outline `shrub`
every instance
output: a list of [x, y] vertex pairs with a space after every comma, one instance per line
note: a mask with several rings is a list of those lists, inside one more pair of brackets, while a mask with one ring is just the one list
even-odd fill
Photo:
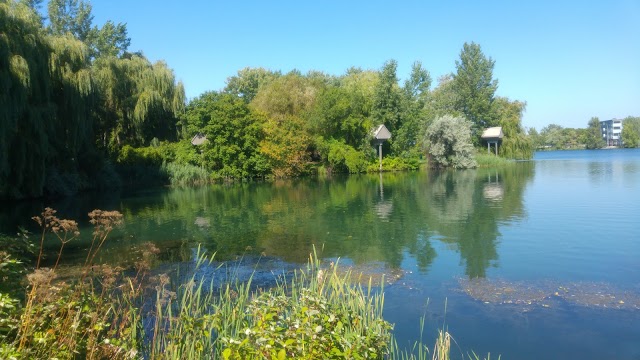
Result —
[[473, 147], [471, 139], [471, 123], [463, 118], [446, 115], [436, 119], [429, 127], [426, 134], [428, 146], [428, 152], [430, 155], [430, 165], [433, 167], [452, 167], [458, 169], [473, 168], [478, 166], [473, 158]]
[[[418, 170], [420, 166], [420, 161], [416, 158], [390, 157], [384, 157], [382, 163], [382, 171], [399, 171]], [[377, 161], [374, 163], [369, 163], [367, 168], [367, 172], [376, 172], [380, 171], [379, 162]]]

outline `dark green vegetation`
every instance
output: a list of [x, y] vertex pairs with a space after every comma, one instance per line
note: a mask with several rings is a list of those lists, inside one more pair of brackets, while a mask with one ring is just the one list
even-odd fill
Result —
[[52, 0], [48, 6], [48, 26], [43, 26], [43, 21], [32, 7], [39, 6], [39, 1], [22, 2], [2, 0], [0, 4], [0, 131], [0, 198], [19, 198], [70, 194], [85, 188], [101, 188], [117, 185], [117, 178], [111, 165], [124, 145], [138, 146], [147, 145], [154, 139], [175, 140], [178, 117], [184, 107], [184, 89], [175, 79], [172, 71], [162, 62], [152, 64], [139, 53], [126, 52], [129, 42], [124, 25], [107, 22], [102, 28], [92, 27], [91, 5], [82, 1]]
[[[532, 150], [520, 123], [525, 103], [495, 96], [497, 82], [492, 75], [494, 61], [484, 55], [478, 44], [464, 44], [455, 72], [441, 79], [434, 89], [429, 72], [418, 61], [403, 84], [399, 84], [395, 60], [387, 61], [379, 71], [350, 68], [344, 75], [334, 76], [315, 71], [305, 74], [295, 71], [286, 74], [261, 68], [245, 68], [230, 78], [221, 92], [207, 92], [186, 104], [183, 86], [164, 62], [151, 63], [141, 52], [130, 52], [126, 25], [109, 21], [101, 27], [94, 25], [90, 2], [80, 0], [50, 0], [45, 19], [36, 10], [42, 7], [41, 1], [1, 0], [0, 5], [0, 125], [0, 198], [23, 198], [72, 194], [84, 189], [159, 183], [198, 183], [221, 179], [244, 179], [256, 177], [292, 177], [318, 172], [342, 172], [357, 173], [375, 169], [376, 150], [371, 143], [371, 130], [384, 123], [394, 135], [385, 146], [385, 170], [416, 169], [429, 146], [425, 134], [429, 125], [440, 115], [464, 116], [472, 124], [472, 142], [480, 146], [479, 133], [486, 126], [504, 126], [506, 138], [500, 154], [507, 158], [531, 158]], [[204, 144], [195, 147], [190, 141], [197, 133], [206, 136]]]

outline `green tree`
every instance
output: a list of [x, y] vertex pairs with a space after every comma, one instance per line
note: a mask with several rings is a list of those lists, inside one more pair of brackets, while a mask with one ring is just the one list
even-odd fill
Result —
[[640, 117], [635, 117], [629, 116], [623, 120], [622, 127], [623, 125], [621, 137], [622, 135], [623, 146], [626, 148], [635, 148], [640, 147]]
[[474, 142], [479, 142], [479, 136], [484, 128], [495, 125], [496, 124], [493, 112], [493, 103], [498, 85], [498, 81], [493, 79], [494, 60], [485, 56], [482, 51], [480, 45], [473, 43], [465, 43], [460, 53], [460, 60], [456, 60], [456, 72], [453, 76], [453, 87], [456, 94], [456, 109], [462, 113], [467, 120], [471, 121], [473, 138]]
[[130, 38], [128, 37], [126, 25], [122, 23], [115, 24], [113, 21], [109, 20], [100, 28], [97, 26], [92, 26], [93, 19], [91, 3], [81, 0], [50, 0], [48, 7], [49, 21], [50, 19], [49, 30], [51, 34], [63, 36], [67, 34], [71, 34], [77, 39], [85, 43], [89, 49], [89, 58], [94, 59], [103, 56], [120, 56], [124, 54], [130, 45]]
[[42, 34], [40, 20], [34, 10], [23, 4], [12, 1], [0, 2], [0, 161], [0, 198], [11, 197], [18, 198], [40, 196], [44, 186], [46, 170], [46, 161], [50, 151], [47, 129], [52, 125], [50, 120], [52, 105], [50, 97], [51, 87], [51, 79], [49, 75], [49, 61], [51, 53], [47, 40]]
[[450, 167], [458, 169], [475, 168], [477, 165], [473, 157], [473, 145], [471, 141], [471, 123], [463, 118], [459, 117], [444, 116], [438, 118], [431, 124], [427, 130], [426, 135], [428, 146], [428, 152], [430, 156], [430, 162], [432, 167]]
[[599, 149], [605, 146], [605, 142], [602, 137], [601, 127], [600, 122], [598, 117], [592, 117], [588, 124], [587, 132], [585, 138], [585, 143], [586, 149]]
[[359, 93], [350, 91], [343, 87], [332, 86], [324, 89], [320, 92], [316, 103], [309, 116], [310, 131], [315, 135], [320, 136], [325, 139], [341, 139], [347, 144], [355, 148], [361, 148], [368, 145], [369, 133], [373, 126], [364, 100]]
[[131, 39], [128, 36], [126, 25], [122, 23], [115, 24], [113, 21], [109, 20], [100, 28], [94, 26], [91, 31], [90, 35], [87, 42], [90, 47], [90, 56], [92, 59], [109, 56], [122, 56], [127, 50], [130, 44]]
[[375, 88], [373, 104], [372, 115], [375, 125], [383, 124], [393, 133], [402, 126], [402, 98], [401, 91], [398, 85], [398, 80], [396, 75], [397, 63], [394, 59], [385, 63], [380, 73], [380, 79]]
[[535, 150], [543, 148], [544, 144], [542, 144], [542, 140], [540, 135], [536, 129], [532, 127], [528, 129], [528, 135], [532, 144], [533, 149]]
[[464, 116], [456, 107], [458, 100], [458, 95], [455, 91], [453, 74], [442, 75], [438, 80], [438, 84], [429, 98], [426, 106], [430, 113], [434, 118], [437, 117], [452, 114], [456, 116]]
[[262, 68], [251, 68], [247, 67], [238, 71], [237, 75], [228, 78], [224, 91], [238, 96], [245, 100], [248, 104], [254, 99], [261, 87], [267, 85], [282, 75], [279, 71], [275, 72]]
[[0, 86], [3, 90], [0, 94], [0, 178], [0, 197], [36, 197], [45, 194], [67, 194], [75, 192], [80, 184], [79, 178], [84, 169], [96, 169], [95, 159], [91, 159], [94, 149], [92, 138], [93, 120], [92, 112], [95, 96], [85, 44], [74, 38], [68, 33], [64, 35], [46, 35], [39, 17], [32, 6], [23, 2], [11, 1], [0, 3]]
[[307, 172], [313, 149], [313, 140], [306, 117], [315, 106], [318, 96], [324, 86], [323, 82], [310, 80], [294, 71], [276, 79], [261, 89], [250, 104], [251, 109], [265, 117], [263, 127], [265, 136], [260, 145], [261, 151], [265, 157], [274, 176], [279, 177], [297, 176]]
[[421, 62], [414, 62], [409, 78], [406, 80], [403, 88], [402, 107], [404, 111], [402, 125], [397, 130], [394, 135], [392, 148], [396, 153], [407, 154], [413, 151], [414, 155], [418, 153], [422, 147], [420, 134], [425, 127], [426, 117], [425, 106], [430, 93], [430, 88], [432, 80], [428, 71], [422, 67]]
[[185, 96], [183, 84], [177, 81], [173, 72], [162, 60], [152, 65], [146, 58], [132, 54], [123, 58], [107, 57], [98, 59], [93, 66], [94, 77], [97, 83], [100, 102], [97, 127], [100, 145], [113, 150], [127, 144], [135, 146], [148, 145], [153, 138], [161, 140], [174, 140], [177, 136], [177, 125], [185, 105]]
[[557, 124], [550, 124], [540, 130], [540, 134], [541, 142], [542, 146], [546, 148], [559, 149], [563, 148], [565, 143], [566, 143], [565, 136], [563, 133], [563, 127]]
[[271, 169], [271, 174], [278, 178], [289, 177], [302, 175], [308, 172], [308, 166], [311, 159], [310, 148], [312, 143], [312, 139], [306, 129], [304, 122], [298, 117], [291, 115], [286, 115], [278, 118], [268, 117], [263, 126], [264, 134], [264, 138], [260, 144], [260, 151], [266, 157], [267, 167]]
[[315, 103], [318, 94], [324, 85], [320, 82], [311, 81], [298, 73], [294, 71], [276, 79], [263, 86], [253, 99], [251, 103], [252, 107], [261, 111], [267, 114], [271, 117], [283, 117], [289, 115], [298, 117], [302, 117], [312, 109]]
[[46, 17], [40, 15], [40, 9], [42, 5], [43, 0], [20, 0], [19, 2], [25, 5], [33, 10], [33, 11], [38, 17], [40, 21], [40, 25], [42, 26], [43, 25], [46, 18]]
[[522, 125], [522, 117], [526, 107], [526, 102], [512, 101], [507, 98], [501, 97], [496, 97], [493, 103], [493, 109], [494, 115], [499, 126], [501, 126], [504, 134], [502, 145], [500, 147], [500, 156], [511, 159], [531, 159], [533, 156], [533, 145], [530, 139], [526, 134]]
[[201, 145], [205, 167], [219, 176], [227, 178], [246, 178], [264, 174], [265, 158], [259, 153], [259, 144], [263, 139], [263, 133], [262, 124], [264, 120], [259, 118], [251, 112], [246, 103], [239, 97], [229, 94], [224, 94], [213, 92], [206, 92], [199, 97], [191, 101], [187, 108], [185, 116], [190, 136], [200, 131], [206, 135], [208, 141]]
[[84, 42], [91, 36], [92, 22], [94, 17], [91, 13], [92, 7], [90, 3], [82, 0], [50, 0], [48, 4], [49, 32], [55, 35], [65, 35], [69, 33], [79, 40]]

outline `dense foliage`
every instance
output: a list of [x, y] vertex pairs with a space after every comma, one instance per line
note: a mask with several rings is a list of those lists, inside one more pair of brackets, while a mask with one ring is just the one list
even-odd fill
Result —
[[175, 124], [179, 113], [184, 106], [184, 89], [176, 82], [172, 71], [163, 63], [152, 64], [141, 55], [125, 53], [129, 43], [125, 25], [108, 22], [101, 28], [92, 25], [91, 5], [81, 0], [53, 0], [49, 3], [47, 27], [34, 7], [39, 5], [39, 1], [26, 1], [2, 0], [0, 6], [0, 124], [0, 197], [18, 198], [70, 194], [82, 189], [112, 186], [117, 183], [109, 162], [109, 155], [117, 154], [120, 148], [127, 144], [137, 146], [148, 144], [153, 138], [174, 139], [176, 135]]
[[623, 120], [622, 136], [623, 146], [627, 148], [635, 148], [640, 147], [640, 117], [633, 117], [629, 116]]
[[426, 136], [430, 144], [428, 152], [431, 157], [432, 165], [436, 167], [450, 167], [458, 169], [475, 168], [477, 165], [473, 157], [473, 146], [471, 140], [471, 123], [460, 117], [445, 116], [437, 118], [427, 129]]
[[602, 136], [600, 121], [598, 117], [592, 117], [588, 123], [588, 127], [585, 133], [585, 137], [584, 137], [586, 149], [598, 149], [604, 147], [606, 144]]
[[[336, 76], [314, 71], [303, 74], [295, 70], [287, 74], [262, 68], [245, 68], [228, 78], [227, 85], [221, 92], [207, 92], [186, 103], [184, 88], [167, 64], [161, 61], [152, 63], [139, 52], [127, 52], [130, 42], [125, 24], [108, 21], [101, 26], [94, 24], [91, 3], [83, 0], [50, 0], [47, 5], [47, 19], [40, 16], [41, 1], [1, 0], [0, 5], [0, 65], [2, 92], [0, 96], [0, 198], [17, 198], [71, 194], [86, 188], [168, 182], [196, 183], [218, 179], [244, 179], [256, 177], [293, 177], [318, 172], [355, 172], [376, 171], [377, 152], [372, 141], [372, 129], [383, 123], [393, 134], [383, 147], [385, 170], [414, 168], [431, 145], [423, 135], [434, 120], [442, 116], [465, 117], [472, 125], [471, 142], [481, 148], [480, 132], [487, 126], [503, 126], [505, 137], [499, 154], [506, 158], [529, 159], [534, 149], [520, 122], [527, 103], [495, 96], [498, 83], [492, 74], [495, 61], [485, 56], [477, 43], [464, 44], [454, 73], [444, 76], [432, 90], [432, 78], [421, 62], [415, 62], [404, 83], [400, 85], [396, 60], [386, 61], [379, 70], [348, 69], [345, 74]], [[191, 140], [197, 135], [206, 138], [203, 144], [192, 145]]]

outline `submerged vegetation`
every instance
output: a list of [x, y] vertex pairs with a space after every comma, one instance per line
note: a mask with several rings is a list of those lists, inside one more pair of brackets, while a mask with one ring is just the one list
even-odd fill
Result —
[[[363, 285], [348, 271], [338, 270], [338, 264], [323, 264], [314, 252], [310, 257], [306, 268], [274, 278], [273, 286], [262, 288], [255, 286], [250, 277], [246, 282], [231, 278], [215, 279], [215, 270], [223, 266], [199, 251], [182, 273], [173, 272], [158, 274], [150, 270], [157, 248], [150, 244], [139, 251], [137, 260], [128, 269], [98, 264], [96, 258], [112, 230], [123, 221], [120, 212], [95, 210], [88, 214], [94, 227], [92, 240], [83, 265], [70, 276], [59, 261], [65, 245], [81, 235], [75, 221], [57, 218], [55, 210], [47, 208], [41, 215], [33, 218], [42, 228], [33, 272], [26, 276], [26, 294], [21, 296], [19, 287], [3, 288], [0, 298], [2, 318], [0, 330], [0, 357], [10, 359], [30, 358], [143, 359], [197, 359], [208, 358], [241, 359], [292, 358], [305, 359], [330, 358], [449, 359], [451, 337], [444, 329], [432, 351], [425, 344], [415, 344], [414, 352], [400, 349], [393, 339], [392, 325], [383, 319], [384, 292], [370, 282]], [[4, 251], [1, 258], [0, 275], [4, 278], [21, 278], [26, 266]], [[45, 268], [44, 241], [60, 241], [54, 265]]]

